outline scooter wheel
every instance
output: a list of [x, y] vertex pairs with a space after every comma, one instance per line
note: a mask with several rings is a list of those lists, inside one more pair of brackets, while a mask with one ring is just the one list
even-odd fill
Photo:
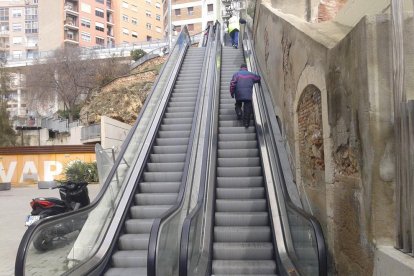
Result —
[[40, 233], [34, 238], [33, 243], [34, 248], [39, 251], [46, 251], [52, 248], [53, 244], [53, 240], [48, 234], [43, 231]]

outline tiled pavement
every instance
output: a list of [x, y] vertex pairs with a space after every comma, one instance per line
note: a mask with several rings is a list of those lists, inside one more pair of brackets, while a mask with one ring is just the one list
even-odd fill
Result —
[[[32, 198], [41, 196], [48, 197], [48, 196], [59, 197], [58, 190], [38, 189], [36, 185], [35, 186], [19, 187], [12, 187], [12, 189], [7, 191], [0, 191], [0, 276], [10, 276], [14, 275], [14, 265], [17, 252], [20, 241], [26, 229], [24, 225], [26, 216], [29, 214], [31, 209], [29, 203]], [[91, 200], [98, 194], [100, 185], [94, 184], [88, 186]]]

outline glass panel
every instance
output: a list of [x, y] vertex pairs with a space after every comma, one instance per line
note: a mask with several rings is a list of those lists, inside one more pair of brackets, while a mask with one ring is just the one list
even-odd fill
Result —
[[[293, 252], [289, 252], [289, 256], [290, 255], [297, 269], [300, 271], [301, 275], [319, 275], [319, 265], [317, 245], [316, 239], [313, 227], [309, 220], [305, 219], [303, 216], [291, 209], [287, 208], [287, 211], [289, 223], [291, 238], [293, 245]], [[291, 247], [287, 250], [291, 251]]]
[[[189, 42], [188, 36], [182, 33], [173, 49], [153, 91], [147, 100], [148, 102], [141, 116], [139, 123], [133, 130], [133, 134], [129, 142], [122, 145], [126, 148], [120, 163], [112, 177], [108, 180], [109, 184], [102, 198], [94, 209], [88, 213], [77, 213], [59, 220], [54, 220], [39, 227], [31, 238], [25, 257], [25, 275], [59, 275], [84, 262], [94, 255], [100, 246], [124, 191], [130, 175], [144, 145], [147, 141], [150, 129], [155, 119], [156, 114], [170, 78], [173, 74], [174, 67], [183, 49]], [[105, 157], [106, 161], [101, 162], [102, 167], [111, 162]], [[107, 174], [107, 168], [102, 171], [103, 175]]]

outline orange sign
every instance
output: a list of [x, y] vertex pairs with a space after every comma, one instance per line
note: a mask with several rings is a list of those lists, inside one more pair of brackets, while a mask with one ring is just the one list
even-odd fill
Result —
[[64, 154], [58, 153], [60, 154], [48, 154], [4, 155], [0, 155], [0, 182], [11, 182], [12, 185], [24, 183], [31, 183], [41, 181], [52, 181], [55, 179], [60, 179], [64, 176], [62, 174], [65, 167], [69, 162], [77, 160], [85, 162], [91, 162], [96, 161], [96, 157], [95, 153], [78, 153]]

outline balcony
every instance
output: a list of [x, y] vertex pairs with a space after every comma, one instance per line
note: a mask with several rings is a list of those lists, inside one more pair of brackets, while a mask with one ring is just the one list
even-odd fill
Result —
[[10, 31], [8, 30], [3, 30], [1, 31], [0, 32], [0, 37], [9, 37], [10, 35]]
[[0, 43], [0, 50], [5, 51], [5, 50], [9, 50], [10, 48], [10, 44], [8, 44]]
[[68, 18], [64, 21], [64, 26], [65, 30], [70, 29], [77, 30], [79, 29], [76, 19]]
[[26, 48], [29, 49], [37, 49], [38, 47], [38, 46], [37, 42], [29, 42], [26, 44]]
[[107, 0], [106, 5], [107, 11], [108, 11], [112, 13], [113, 12], [112, 5], [110, 0]]
[[74, 15], [75, 16], [79, 16], [78, 8], [74, 4], [67, 2], [66, 2], [64, 6], [64, 11], [68, 14]]
[[65, 32], [64, 38], [64, 42], [67, 43], [75, 44], [79, 44], [79, 39], [78, 35], [72, 32]]

